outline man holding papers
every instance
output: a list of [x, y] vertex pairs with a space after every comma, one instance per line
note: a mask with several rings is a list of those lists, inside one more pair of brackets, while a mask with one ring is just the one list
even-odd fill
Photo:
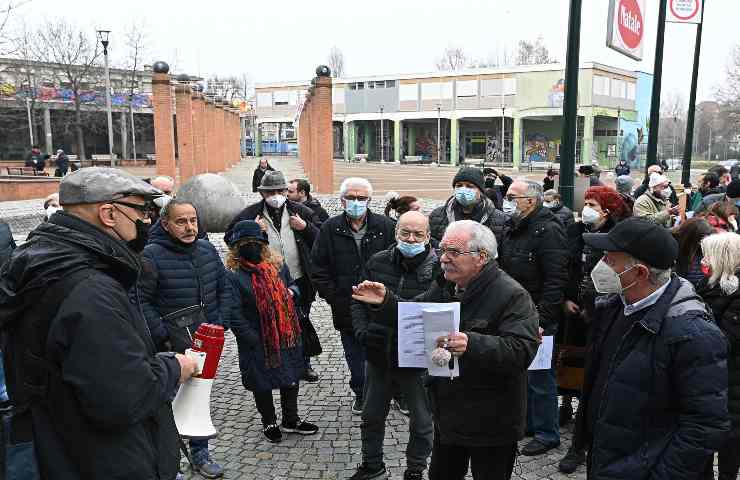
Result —
[[[351, 308], [354, 332], [358, 342], [366, 349], [367, 356], [364, 405], [361, 425], [363, 461], [351, 480], [368, 480], [384, 476], [386, 471], [383, 461], [383, 445], [386, 420], [393, 391], [393, 381], [398, 384], [409, 408], [409, 440], [406, 451], [407, 463], [404, 480], [421, 480], [432, 448], [433, 424], [422, 380], [423, 368], [400, 368], [397, 350], [398, 336], [398, 326], [396, 312], [372, 310], [365, 304], [355, 301]], [[438, 263], [435, 252], [429, 246], [430, 234], [428, 219], [421, 212], [411, 211], [400, 216], [396, 228], [397, 244], [372, 256], [366, 266], [368, 280], [383, 282], [401, 298], [412, 298], [426, 291], [432, 282], [435, 269]]]
[[[521, 286], [498, 267], [496, 239], [488, 228], [472, 221], [464, 220], [451, 223], [446, 229], [438, 254], [444, 274], [433, 282], [428, 291], [412, 299], [417, 302], [460, 303], [460, 332], [452, 332], [437, 339], [437, 346], [448, 350], [459, 363], [459, 378], [430, 377], [429, 391], [435, 428], [431, 463], [429, 475], [430, 480], [463, 480], [470, 464], [474, 480], [503, 480], [511, 477], [516, 455], [517, 441], [523, 437], [526, 405], [526, 372], [538, 348], [538, 315], [530, 296]], [[369, 304], [369, 311], [397, 312], [399, 297], [382, 283], [366, 281], [354, 287], [353, 299]]]

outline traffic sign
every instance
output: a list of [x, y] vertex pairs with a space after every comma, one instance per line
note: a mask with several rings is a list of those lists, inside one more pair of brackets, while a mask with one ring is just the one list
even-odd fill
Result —
[[635, 60], [642, 60], [643, 54], [643, 46], [645, 23], [645, 0], [610, 0], [607, 33], [607, 46]]
[[666, 22], [677, 23], [688, 23], [697, 24], [701, 22], [702, 14], [703, 0], [668, 0], [668, 9], [666, 17]]

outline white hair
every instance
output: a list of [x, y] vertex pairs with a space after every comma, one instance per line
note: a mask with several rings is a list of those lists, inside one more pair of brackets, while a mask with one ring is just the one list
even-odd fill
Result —
[[740, 235], [732, 232], [725, 232], [706, 236], [701, 242], [701, 248], [704, 260], [709, 264], [712, 273], [708, 281], [709, 285], [713, 286], [719, 283], [721, 289], [726, 295], [730, 295], [737, 291], [740, 284], [737, 274], [738, 268], [740, 268]]
[[359, 177], [348, 177], [341, 182], [340, 189], [340, 196], [344, 197], [350, 187], [354, 186], [357, 187], [362, 187], [368, 189], [369, 195], [371, 198], [373, 193], [373, 188], [371, 184], [367, 179]]
[[449, 224], [445, 231], [445, 235], [457, 230], [463, 230], [469, 233], [470, 237], [467, 248], [471, 251], [481, 251], [486, 253], [489, 261], [495, 260], [498, 256], [498, 250], [496, 238], [489, 228], [479, 223], [472, 220], [459, 220]]
[[670, 280], [672, 271], [670, 268], [666, 269], [662, 269], [654, 267], [641, 260], [640, 260], [628, 255], [629, 260], [625, 266], [631, 267], [640, 264], [648, 268], [649, 274], [648, 280], [655, 286], [661, 286]]

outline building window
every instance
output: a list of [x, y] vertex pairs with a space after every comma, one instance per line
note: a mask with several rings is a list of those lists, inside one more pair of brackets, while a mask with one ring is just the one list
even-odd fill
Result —
[[487, 79], [481, 81], [481, 96], [486, 97], [491, 97], [505, 95], [516, 95], [516, 78], [505, 78], [503, 79]]
[[593, 78], [593, 91], [594, 95], [605, 96], [610, 96], [610, 78], [602, 76], [596, 75]]
[[349, 85], [349, 89], [352, 90], [357, 90], [357, 85], [356, 83], [352, 83], [350, 84]]
[[384, 81], [375, 81], [375, 88], [385, 88], [386, 86], [386, 82]]
[[634, 101], [636, 98], [636, 86], [635, 84], [630, 82], [631, 83], [627, 83], [627, 99], [630, 100]]
[[457, 92], [456, 93], [458, 98], [471, 97], [476, 97], [478, 93], [478, 80], [458, 80], [456, 83]]
[[612, 79], [611, 84], [611, 96], [617, 98], [626, 98], [627, 94], [626, 89], [626, 83], [624, 80], [616, 79]]
[[366, 87], [365, 86], [364, 82], [359, 82], [355, 85], [357, 85], [357, 90], [362, 90]]
[[401, 84], [399, 87], [399, 101], [409, 101], [418, 102], [418, 84], [414, 83], [412, 84]]
[[386, 88], [394, 88], [395, 86], [395, 80], [386, 80], [385, 83]]
[[370, 89], [374, 89], [375, 87], [375, 82], [371, 81], [367, 82], [367, 88]]
[[260, 107], [271, 107], [272, 105], [272, 92], [262, 92], [257, 94], [257, 106]]

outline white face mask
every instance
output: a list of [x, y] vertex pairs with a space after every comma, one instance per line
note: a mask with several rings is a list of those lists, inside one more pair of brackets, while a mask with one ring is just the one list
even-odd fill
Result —
[[554, 208], [559, 204], [556, 202], [543, 202], [543, 206], [547, 208]]
[[514, 216], [517, 210], [518, 206], [516, 202], [515, 201], [511, 201], [507, 199], [504, 199], [502, 205], [502, 209], [503, 213], [508, 214], [506, 215]]
[[268, 205], [276, 209], [282, 207], [286, 200], [286, 196], [285, 196], [281, 194], [277, 194], [272, 196], [265, 199]]
[[54, 213], [61, 210], [61, 209], [57, 207], [50, 206], [45, 209], [47, 219], [51, 217]]
[[582, 220], [584, 224], [592, 225], [598, 222], [601, 218], [601, 214], [593, 208], [588, 206], [584, 206], [581, 216], [582, 216]]
[[161, 196], [154, 199], [153, 203], [159, 207], [162, 208], [168, 204], [173, 198], [172, 196], [166, 194]]
[[661, 196], [662, 194], [663, 199], [667, 199], [671, 197], [672, 191], [670, 188], [671, 187], [667, 187], [661, 191]]
[[635, 264], [619, 274], [618, 274], [608, 265], [601, 259], [591, 272], [591, 278], [594, 284], [596, 291], [601, 294], [621, 294], [628, 289], [635, 285], [634, 283], [626, 287], [622, 287], [620, 279], [621, 275], [627, 272], [636, 266]]

